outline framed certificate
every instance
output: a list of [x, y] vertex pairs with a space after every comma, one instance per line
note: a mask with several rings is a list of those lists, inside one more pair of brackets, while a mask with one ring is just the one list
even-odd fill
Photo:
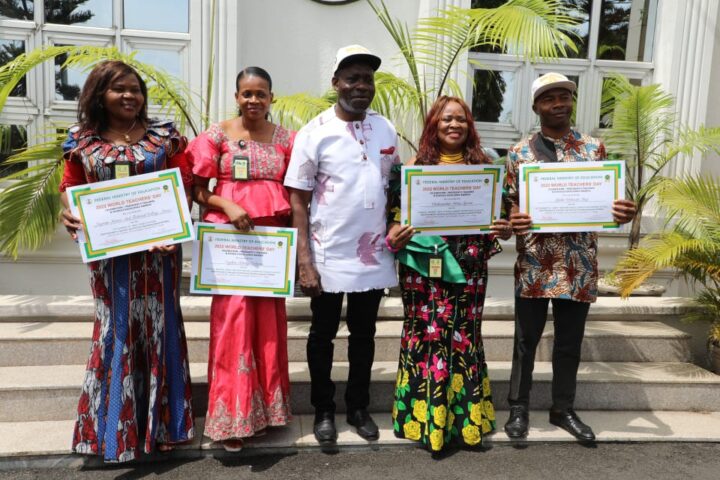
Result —
[[502, 185], [504, 177], [504, 166], [490, 165], [436, 165], [432, 166], [403, 166], [401, 172], [401, 223], [412, 225], [418, 234], [435, 235], [455, 235], [479, 233], [489, 233], [491, 223], [500, 216]]
[[293, 297], [295, 284], [296, 237], [298, 230], [291, 228], [257, 227], [247, 232], [240, 232], [229, 224], [196, 223], [196, 239], [193, 243], [191, 283], [190, 288], [191, 293], [279, 297]]
[[81, 219], [83, 230], [77, 232], [81, 255], [84, 262], [88, 262], [145, 250], [155, 245], [168, 245], [193, 240], [192, 224], [179, 169], [175, 168], [130, 177], [71, 187], [66, 190], [72, 214]]
[[533, 223], [532, 230], [540, 232], [570, 232], [605, 231], [620, 228], [613, 218], [611, 210], [614, 199], [624, 199], [625, 185], [625, 164], [621, 161], [604, 161], [600, 162], [564, 162], [530, 163], [519, 165], [519, 210], [531, 216]]

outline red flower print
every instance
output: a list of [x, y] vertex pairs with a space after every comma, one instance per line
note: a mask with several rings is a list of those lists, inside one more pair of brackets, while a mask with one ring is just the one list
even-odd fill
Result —
[[453, 334], [452, 347], [453, 351], [459, 351], [463, 353], [466, 351], [467, 346], [469, 346], [471, 342], [466, 336], [464, 331], [455, 331]]
[[385, 155], [392, 155], [395, 151], [395, 147], [393, 146], [386, 148], [380, 150], [380, 154]]
[[468, 255], [474, 258], [477, 258], [479, 253], [479, 248], [475, 245], [469, 245], [466, 250], [467, 255]]
[[446, 321], [450, 318], [453, 310], [453, 305], [449, 300], [445, 299], [443, 300], [439, 300], [436, 302], [437, 306], [436, 308], [437, 316], [442, 319]]
[[428, 365], [427, 367], [428, 361], [428, 355], [426, 354], [424, 358], [421, 362], [418, 363], [418, 367], [420, 370], [423, 379], [426, 379], [428, 376]]
[[438, 326], [437, 322], [433, 321], [432, 324], [427, 326], [425, 331], [425, 335], [422, 340], [425, 342], [431, 341], [435, 341], [439, 339], [442, 331], [442, 328]]
[[441, 358], [436, 355], [433, 355], [433, 363], [429, 370], [433, 373], [434, 381], [439, 382], [448, 377], [449, 375], [447, 368], [446, 362]]
[[586, 143], [580, 139], [576, 139], [572, 133], [566, 138], [566, 143], [564, 147], [565, 152], [572, 150], [576, 152], [576, 153], [580, 153], [580, 147]]
[[541, 266], [541, 272], [547, 272], [551, 274], [553, 272], [556, 259], [555, 255], [551, 251], [546, 251], [541, 258], [538, 259]]
[[578, 271], [575, 266], [575, 263], [573, 259], [570, 259], [567, 264], [563, 267], [569, 283], [574, 283], [576, 277], [578, 273]]

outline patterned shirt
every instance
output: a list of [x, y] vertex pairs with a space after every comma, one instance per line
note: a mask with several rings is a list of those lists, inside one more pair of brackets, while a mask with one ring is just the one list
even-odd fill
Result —
[[393, 255], [385, 246], [387, 193], [391, 167], [399, 162], [396, 130], [388, 120], [375, 112], [368, 110], [363, 120], [348, 122], [338, 118], [333, 106], [315, 118], [298, 132], [285, 179], [285, 186], [313, 192], [309, 215], [309, 242], [314, 263], [321, 277], [322, 290], [329, 292], [356, 292], [393, 286], [397, 284]]
[[[516, 244], [518, 256], [515, 266], [515, 295], [524, 298], [557, 298], [590, 303], [596, 301], [598, 272], [597, 261], [597, 234], [593, 232], [578, 232], [576, 233], [533, 233], [517, 237]], [[554, 144], [557, 161], [563, 162], [596, 161], [606, 160], [606, 149], [600, 140], [573, 130], [561, 139], [553, 139], [545, 137], [546, 145]], [[543, 158], [538, 158], [531, 144], [531, 140], [540, 133], [523, 140], [509, 150], [506, 162], [507, 175], [506, 180], [508, 210], [519, 203], [518, 184], [519, 164], [542, 162]]]

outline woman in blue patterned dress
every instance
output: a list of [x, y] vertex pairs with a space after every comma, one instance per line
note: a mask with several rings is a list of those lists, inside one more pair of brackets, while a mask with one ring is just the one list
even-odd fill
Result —
[[[95, 318], [91, 349], [78, 407], [72, 447], [75, 453], [101, 455], [109, 462], [122, 462], [137, 458], [140, 452], [167, 451], [172, 444], [188, 441], [194, 434], [189, 366], [186, 341], [179, 302], [178, 290], [183, 256], [178, 245], [154, 247], [150, 250], [89, 263], [90, 282], [95, 305]], [[184, 156], [186, 140], [170, 123], [153, 121], [147, 118], [147, 90], [144, 82], [134, 69], [120, 61], [106, 61], [99, 64], [90, 72], [79, 98], [78, 124], [71, 128], [63, 147], [65, 167], [60, 189], [63, 203], [68, 206], [65, 189], [72, 186], [113, 179], [126, 173], [133, 175], [180, 167], [186, 192], [190, 192], [191, 174]], [[74, 240], [80, 221], [65, 207], [61, 219]]]

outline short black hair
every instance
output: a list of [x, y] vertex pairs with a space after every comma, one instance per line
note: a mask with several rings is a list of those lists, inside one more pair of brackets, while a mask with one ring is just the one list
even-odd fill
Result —
[[241, 79], [245, 76], [257, 76], [262, 78], [267, 81], [269, 86], [269, 90], [272, 91], [272, 80], [270, 75], [267, 71], [260, 67], [255, 66], [251, 66], [245, 68], [238, 73], [236, 80], [236, 91], [239, 91], [239, 83]]

